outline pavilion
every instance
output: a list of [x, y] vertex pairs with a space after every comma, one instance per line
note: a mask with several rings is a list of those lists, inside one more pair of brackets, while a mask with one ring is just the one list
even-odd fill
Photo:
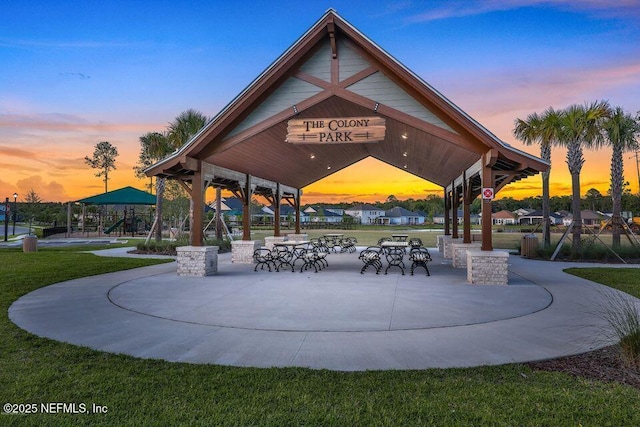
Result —
[[[299, 211], [302, 188], [358, 161], [372, 157], [441, 186], [445, 197], [445, 235], [459, 238], [457, 211], [463, 207], [463, 242], [470, 243], [470, 205], [477, 196], [483, 195], [482, 216], [482, 251], [492, 251], [491, 226], [491, 200], [505, 185], [546, 170], [550, 166], [541, 159], [510, 146], [498, 138], [337, 14], [330, 8], [320, 19], [186, 144], [170, 156], [147, 169], [147, 175], [176, 179], [187, 189], [193, 202], [192, 246], [202, 246], [203, 199], [207, 186], [229, 190], [242, 199], [247, 213], [252, 195], [263, 195], [275, 208], [277, 218], [283, 199]], [[250, 241], [249, 215], [244, 215], [243, 241]], [[296, 233], [300, 234], [300, 217], [296, 216]], [[274, 235], [280, 236], [279, 224], [276, 220]]]

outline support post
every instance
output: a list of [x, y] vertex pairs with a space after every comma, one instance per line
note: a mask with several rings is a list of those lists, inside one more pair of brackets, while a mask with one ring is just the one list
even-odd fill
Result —
[[154, 224], [155, 224], [155, 240], [158, 242], [162, 241], [163, 207], [163, 198], [164, 190], [166, 182], [165, 178], [157, 177], [156, 180], [156, 212]]
[[72, 212], [72, 202], [68, 202], [67, 207], [67, 233], [66, 237], [68, 238], [71, 237], [72, 227], [71, 228]]
[[463, 243], [471, 243], [471, 229], [470, 210], [471, 198], [470, 191], [470, 187], [467, 180], [466, 174], [463, 170], [463, 185], [462, 189], [463, 207]]
[[295, 233], [297, 234], [301, 234], [300, 227], [300, 208], [301, 202], [300, 204], [301, 193], [300, 189], [297, 189], [297, 193], [294, 202], [294, 206], [296, 218]]
[[444, 234], [445, 236], [449, 236], [451, 235], [450, 226], [450, 195], [446, 188], [445, 187], [444, 198]]
[[280, 226], [280, 220], [281, 196], [280, 185], [278, 182], [276, 185], [276, 190], [274, 196], [274, 237], [280, 237], [281, 233]]
[[452, 182], [452, 238], [456, 239], [459, 238], [458, 231], [458, 215], [459, 199], [457, 189], [454, 182]]
[[[493, 251], [492, 240], [492, 200], [483, 198], [481, 215], [482, 221], [482, 240], [481, 251]], [[494, 182], [493, 173], [489, 158], [490, 154], [485, 153], [481, 174], [482, 188], [494, 188]]]
[[246, 179], [245, 186], [243, 190], [243, 240], [247, 241], [251, 240], [250, 225], [251, 227], [251, 217], [250, 204], [252, 196], [251, 175], [246, 175]]
[[204, 199], [203, 176], [199, 166], [198, 171], [194, 172], [192, 184], [192, 202], [193, 210], [192, 223], [190, 224], [191, 234], [191, 246], [203, 246], [203, 221]]
[[217, 240], [221, 240], [223, 238], [222, 233], [222, 220], [221, 197], [221, 187], [216, 187], [216, 209], [215, 216], [216, 214], [215, 231], [215, 235]]
[[4, 232], [4, 242], [8, 241], [8, 232], [9, 212], [9, 199], [10, 198], [6, 197], [5, 204], [5, 213]]

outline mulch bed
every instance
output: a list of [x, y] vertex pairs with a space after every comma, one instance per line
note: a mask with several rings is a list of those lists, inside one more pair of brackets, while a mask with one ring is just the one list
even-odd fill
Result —
[[607, 382], [618, 382], [640, 389], [640, 370], [625, 365], [620, 354], [619, 346], [614, 345], [583, 354], [544, 361], [527, 363], [528, 366], [535, 370], [561, 372], [569, 374], [573, 376], [602, 381]]

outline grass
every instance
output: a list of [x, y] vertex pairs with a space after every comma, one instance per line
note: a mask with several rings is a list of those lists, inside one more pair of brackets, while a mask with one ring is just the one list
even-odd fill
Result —
[[627, 293], [637, 298], [640, 298], [640, 268], [619, 268], [604, 267], [600, 268], [568, 268], [563, 271], [585, 279], [600, 283]]
[[565, 374], [535, 371], [523, 365], [442, 370], [362, 372], [346, 373], [295, 368], [277, 369], [236, 368], [210, 365], [195, 365], [136, 359], [126, 356], [103, 353], [34, 336], [16, 327], [7, 317], [7, 309], [18, 297], [42, 286], [73, 278], [161, 262], [157, 260], [113, 259], [78, 253], [66, 250], [48, 249], [26, 255], [16, 250], [0, 250], [0, 385], [0, 403], [58, 402], [96, 404], [108, 407], [108, 414], [0, 415], [1, 425], [151, 425], [419, 425], [640, 425], [640, 413], [636, 410], [640, 397], [638, 389], [614, 383], [604, 383], [575, 378]]

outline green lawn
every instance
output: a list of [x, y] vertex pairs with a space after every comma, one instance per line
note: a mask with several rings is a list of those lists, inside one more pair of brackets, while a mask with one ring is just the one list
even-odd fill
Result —
[[592, 281], [597, 282], [622, 291], [634, 296], [640, 299], [640, 268], [570, 268], [563, 271]]
[[275, 426], [322, 425], [506, 425], [640, 425], [640, 391], [631, 387], [572, 378], [565, 374], [533, 371], [522, 365], [465, 369], [344, 373], [294, 368], [280, 369], [258, 369], [172, 363], [108, 354], [36, 337], [16, 327], [7, 317], [7, 308], [20, 296], [37, 288], [68, 279], [156, 263], [162, 261], [96, 257], [92, 255], [51, 249], [29, 254], [0, 248], [0, 403], [38, 403], [57, 402], [95, 404], [108, 407], [108, 414], [0, 415], [0, 425], [163, 425], [271, 425]]

